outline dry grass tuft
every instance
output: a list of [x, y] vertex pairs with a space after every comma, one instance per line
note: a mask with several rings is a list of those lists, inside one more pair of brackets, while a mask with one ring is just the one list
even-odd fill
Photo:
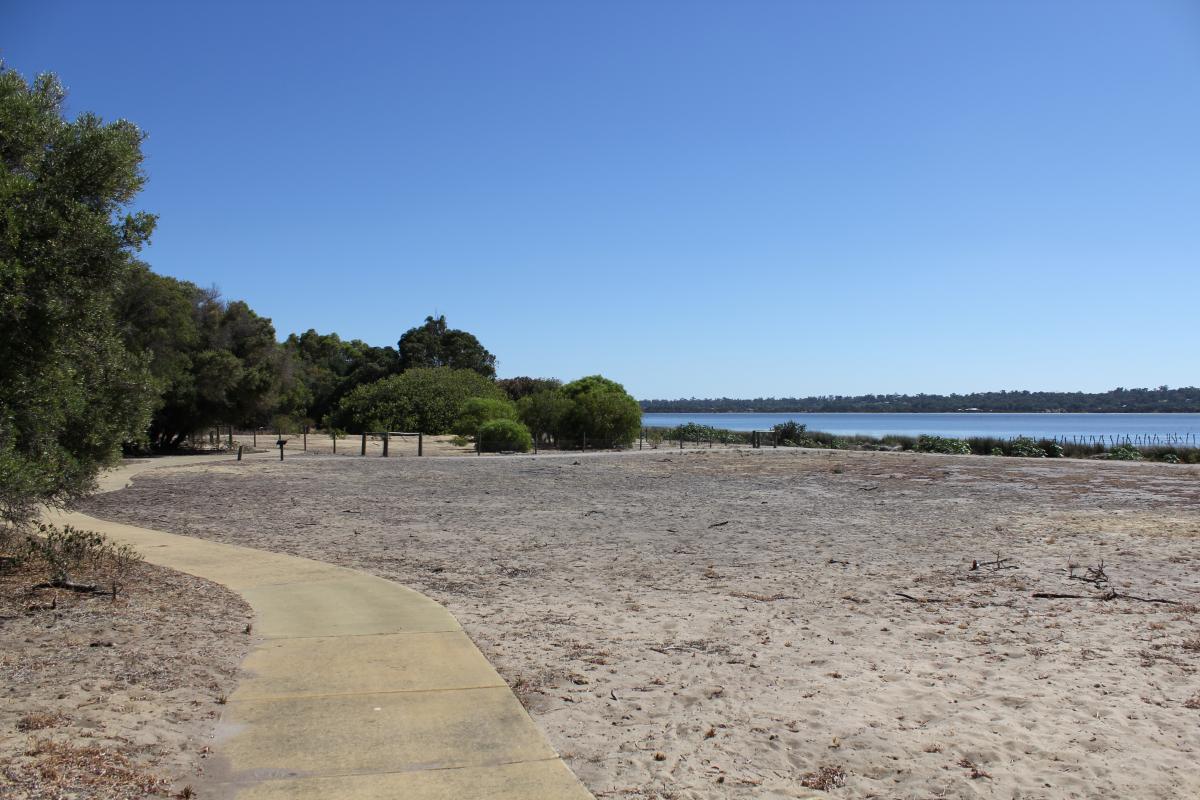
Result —
[[16, 724], [17, 730], [25, 732], [55, 727], [65, 724], [70, 720], [64, 715], [57, 712], [31, 712], [22, 716]]
[[77, 747], [66, 743], [45, 739], [37, 739], [24, 754], [34, 760], [29, 766], [7, 769], [5, 777], [18, 787], [31, 789], [37, 796], [54, 797], [103, 797], [110, 800], [128, 800], [166, 794], [168, 782], [136, 766], [124, 754], [98, 747]]
[[846, 778], [846, 772], [841, 766], [825, 765], [816, 772], [810, 772], [804, 775], [801, 781], [801, 785], [806, 788], [822, 791], [829, 791], [844, 785]]

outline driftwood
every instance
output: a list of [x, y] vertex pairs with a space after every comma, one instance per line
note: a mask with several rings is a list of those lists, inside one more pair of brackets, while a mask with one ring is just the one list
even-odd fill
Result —
[[731, 520], [727, 520], [708, 525], [709, 529], [724, 526], [730, 524]]
[[1040, 592], [1033, 593], [1032, 597], [1036, 599], [1075, 599], [1108, 601], [1120, 599], [1151, 603], [1177, 605], [1181, 605], [1180, 601], [1158, 598], [1147, 598], [1110, 591], [1100, 595], [1087, 595], [1060, 593]]

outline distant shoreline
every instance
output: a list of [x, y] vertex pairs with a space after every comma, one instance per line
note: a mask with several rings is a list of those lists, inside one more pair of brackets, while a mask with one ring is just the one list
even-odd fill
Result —
[[790, 414], [858, 414], [862, 415], [873, 414], [949, 414], [982, 415], [993, 414], [1026, 415], [1075, 414], [1115, 415], [1133, 414], [1188, 415], [1200, 413], [1200, 408], [1193, 410], [1153, 411], [1130, 410], [1120, 411], [1069, 411], [1065, 410], [1045, 411], [964, 410], [945, 411], [929, 410], [924, 411], [910, 410], [830, 411], [806, 409], [780, 409], [765, 411], [751, 409], [745, 410], [726, 410], [720, 411], [697, 409], [672, 410], [668, 411], [648, 410], [643, 407], [643, 413], [662, 414], [760, 414], [767, 415]]
[[649, 399], [638, 401], [645, 413], [712, 413], [831, 414], [849, 413], [872, 414], [931, 414], [935, 413], [982, 414], [1041, 414], [1094, 413], [1098, 414], [1153, 413], [1200, 413], [1200, 388], [1159, 386], [1155, 388], [1118, 388], [1105, 392], [1075, 392], [1008, 390], [943, 394], [911, 394], [818, 395], [799, 397], [740, 397]]

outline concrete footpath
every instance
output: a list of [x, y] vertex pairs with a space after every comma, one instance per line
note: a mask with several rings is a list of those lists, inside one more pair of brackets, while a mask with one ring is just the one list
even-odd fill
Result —
[[[243, 663], [243, 679], [224, 707], [210, 770], [203, 783], [201, 797], [234, 797], [246, 800], [375, 799], [448, 800], [584, 800], [592, 797], [557, 755], [510, 690], [444, 607], [411, 589], [374, 576], [312, 560], [124, 525], [74, 513], [47, 515], [48, 520], [94, 530], [136, 547], [147, 561], [220, 583], [240, 593], [253, 608], [258, 643]], [[136, 473], [162, 466], [176, 467], [230, 459], [223, 457], [164, 457], [128, 463], [102, 477], [101, 491], [120, 490]]]

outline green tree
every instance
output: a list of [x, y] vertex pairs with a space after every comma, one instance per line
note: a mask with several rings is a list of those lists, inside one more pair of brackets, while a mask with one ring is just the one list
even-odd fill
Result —
[[539, 441], [558, 432], [563, 419], [567, 412], [573, 405], [572, 401], [563, 395], [559, 388], [555, 388], [520, 397], [517, 404], [519, 418]]
[[401, 370], [406, 370], [424, 367], [449, 367], [457, 369], [470, 369], [486, 377], [495, 378], [496, 357], [486, 350], [475, 336], [465, 331], [448, 328], [445, 316], [435, 318], [430, 315], [422, 326], [412, 328], [402, 335], [398, 343]]
[[342, 397], [358, 386], [376, 381], [400, 371], [398, 353], [394, 348], [370, 346], [359, 340], [344, 341], [336, 334], [321, 334], [311, 329], [300, 335], [291, 334], [283, 345], [297, 380], [298, 390], [290, 399], [291, 405], [287, 410], [294, 415], [307, 417], [319, 421], [325, 421]]
[[641, 423], [641, 410], [636, 400], [626, 392], [623, 385], [595, 374], [563, 385], [560, 391], [562, 396], [570, 401], [558, 424], [556, 436], [560, 443], [578, 446], [585, 443], [606, 447], [630, 444], [639, 434]]
[[504, 395], [494, 382], [472, 370], [437, 367], [412, 369], [367, 385], [359, 386], [344, 397], [334, 413], [334, 425], [351, 432], [390, 430], [418, 431], [430, 434], [449, 433], [464, 404], [472, 397], [504, 399]]
[[518, 418], [517, 409], [514, 403], [506, 397], [502, 398], [494, 397], [472, 397], [465, 401], [459, 411], [458, 418], [454, 421], [453, 432], [458, 435], [465, 437], [475, 437], [483, 424], [491, 420], [506, 419], [516, 421]]
[[202, 289], [191, 283], [157, 275], [140, 265], [133, 270], [116, 305], [127, 347], [147, 358], [157, 394], [155, 410], [149, 427], [149, 441], [156, 449], [176, 448], [188, 434], [218, 424], [255, 425], [266, 423], [277, 409], [286, 413], [304, 397], [288, 353], [276, 344], [273, 325], [240, 301], [224, 302], [215, 289]]
[[64, 505], [90, 491], [99, 470], [119, 456], [121, 443], [141, 436], [150, 411], [151, 385], [145, 359], [125, 349], [114, 316], [113, 300], [132, 270], [133, 253], [149, 240], [156, 217], [127, 210], [144, 183], [141, 146], [145, 134], [127, 120], [106, 123], [88, 112], [69, 122], [63, 115], [64, 90], [54, 75], [40, 75], [30, 84], [0, 62], [0, 528], [27, 523], [39, 503]]
[[516, 402], [525, 397], [549, 391], [554, 391], [562, 387], [562, 382], [556, 379], [536, 378], [522, 376], [497, 380], [497, 384], [504, 390], [512, 401]]

